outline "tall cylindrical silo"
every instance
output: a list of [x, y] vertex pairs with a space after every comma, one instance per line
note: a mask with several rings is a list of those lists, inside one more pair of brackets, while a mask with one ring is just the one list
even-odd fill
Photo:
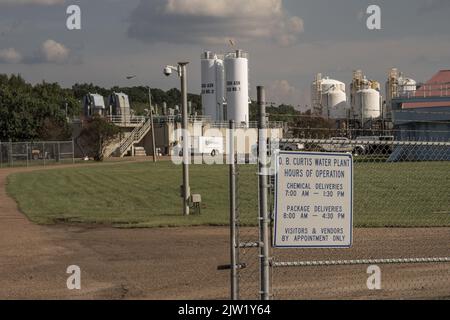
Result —
[[381, 115], [380, 92], [376, 90], [372, 89], [364, 89], [357, 92], [356, 96], [355, 107], [353, 111], [353, 114], [355, 118], [364, 120], [368, 119], [372, 119], [379, 118]]
[[223, 59], [216, 59], [215, 65], [216, 65], [215, 69], [216, 73], [216, 105], [215, 103], [216, 109], [216, 116], [215, 120], [218, 121], [223, 121], [225, 117], [224, 113], [225, 91], [225, 68]]
[[225, 58], [226, 89], [227, 109], [227, 116], [228, 120], [233, 120], [238, 124], [244, 123], [248, 126], [249, 118], [249, 93], [248, 60], [248, 54], [240, 50], [235, 51], [237, 52], [227, 54]]
[[340, 120], [347, 118], [347, 113], [348, 107], [346, 93], [340, 89], [336, 88], [333, 88], [328, 91], [327, 96], [327, 103], [329, 111], [329, 119]]
[[221, 59], [215, 54], [209, 51], [207, 51], [202, 54], [201, 65], [202, 89], [202, 98], [203, 114], [210, 117], [214, 121], [219, 121], [223, 120], [224, 83], [224, 67], [223, 60]]
[[[336, 120], [343, 119], [347, 118], [348, 103], [347, 105], [347, 96], [345, 92], [346, 86], [343, 82], [325, 77], [325, 78], [317, 80], [313, 83], [313, 87], [317, 91], [318, 89], [319, 95], [317, 93], [313, 94], [313, 101], [316, 100], [316, 101], [312, 103], [319, 105], [314, 108], [321, 111], [320, 113], [323, 118]], [[319, 101], [314, 97], [318, 95], [320, 97]]]

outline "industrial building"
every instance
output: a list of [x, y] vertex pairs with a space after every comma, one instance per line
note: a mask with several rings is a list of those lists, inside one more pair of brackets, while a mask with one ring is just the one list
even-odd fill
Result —
[[115, 117], [117, 121], [124, 122], [131, 117], [131, 111], [129, 99], [127, 95], [123, 93], [118, 93], [114, 92], [107, 98], [108, 104], [108, 109], [105, 104], [105, 99], [102, 95], [89, 93], [84, 97], [83, 101], [84, 117], [91, 117], [97, 115], [108, 117]]
[[[226, 131], [229, 125], [228, 120], [234, 120], [240, 135], [246, 138], [245, 154], [250, 154], [257, 141], [258, 134], [256, 122], [251, 122], [249, 108], [249, 79], [248, 54], [240, 49], [224, 55], [217, 54], [206, 50], [201, 56], [201, 92], [203, 112], [202, 116], [195, 114], [190, 103], [188, 109], [189, 116], [188, 123], [188, 130], [193, 137], [194, 141], [201, 141], [205, 138], [227, 137]], [[126, 94], [113, 92], [108, 99], [109, 108], [105, 107], [104, 98], [96, 94], [88, 94], [85, 99], [85, 116], [90, 117], [96, 113], [108, 118], [113, 123], [122, 129], [119, 137], [107, 148], [105, 157], [113, 156], [122, 157], [127, 155], [138, 156], [150, 155], [155, 152], [162, 155], [171, 155], [179, 146], [181, 139], [176, 133], [182, 126], [182, 119], [179, 106], [168, 108], [165, 102], [159, 110], [156, 106], [152, 122], [148, 117], [134, 115], [130, 106], [130, 102]], [[269, 135], [273, 132], [278, 137], [283, 137], [284, 127], [283, 122], [270, 122], [269, 127]], [[153, 150], [152, 124], [155, 134], [155, 150]]]
[[369, 130], [382, 128], [384, 119], [383, 114], [383, 103], [380, 88], [380, 83], [376, 81], [368, 79], [360, 69], [353, 72], [353, 78], [350, 87], [349, 98], [347, 97], [346, 86], [344, 82], [326, 77], [324, 79], [320, 73], [316, 75], [311, 87], [311, 102], [313, 113], [325, 119], [334, 121], [336, 125], [336, 129], [365, 129]]
[[116, 117], [116, 119], [121, 121], [122, 122], [126, 122], [131, 116], [131, 111], [129, 99], [127, 95], [123, 93], [118, 93], [114, 92], [110, 95], [109, 100], [109, 104], [110, 108], [109, 111], [109, 115]]
[[[442, 70], [437, 73], [428, 81], [424, 83], [418, 83], [414, 80], [403, 76], [397, 69], [392, 69], [388, 78], [386, 86], [389, 97], [387, 101], [387, 107], [390, 112], [394, 129], [394, 134], [397, 140], [424, 141], [450, 141], [450, 70]], [[442, 149], [435, 146], [397, 146], [391, 156], [390, 161], [408, 160], [415, 161], [435, 161], [450, 160], [450, 153], [442, 154]]]
[[417, 83], [412, 80], [402, 82], [401, 76], [399, 81], [395, 80], [395, 69], [392, 73], [394, 76], [388, 79], [388, 86], [390, 85], [391, 100], [389, 106], [391, 113], [393, 125], [399, 139], [447, 141], [450, 140], [450, 70], [442, 70], [437, 73], [428, 81], [424, 83]]
[[[150, 120], [143, 116], [134, 116], [130, 106], [129, 98], [126, 94], [113, 92], [108, 98], [108, 107], [105, 106], [105, 100], [102, 95], [89, 93], [83, 98], [84, 117], [89, 118], [95, 115], [99, 115], [108, 119], [117, 126], [121, 128], [121, 134], [110, 145], [106, 150], [105, 157], [116, 156], [123, 156], [129, 154], [137, 154], [145, 156], [147, 154], [143, 148], [137, 145], [143, 141], [146, 135], [150, 132], [151, 126]], [[75, 152], [78, 157], [85, 156], [81, 146], [76, 142], [83, 127], [83, 121], [78, 122], [74, 122], [73, 129], [73, 135], [76, 148]]]
[[84, 115], [86, 117], [91, 117], [95, 115], [99, 115], [101, 116], [106, 115], [106, 110], [104, 98], [102, 95], [89, 93], [84, 97], [83, 101]]

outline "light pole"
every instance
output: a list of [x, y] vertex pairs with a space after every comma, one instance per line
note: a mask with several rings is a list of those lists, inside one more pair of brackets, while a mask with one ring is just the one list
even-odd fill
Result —
[[187, 216], [190, 214], [189, 205], [190, 200], [191, 196], [190, 192], [189, 175], [189, 142], [187, 130], [188, 130], [188, 112], [187, 89], [187, 70], [186, 66], [190, 63], [188, 62], [179, 62], [177, 67], [171, 66], [169, 65], [164, 68], [164, 73], [166, 76], [170, 76], [174, 70], [180, 78], [181, 82], [182, 111], [182, 119], [183, 141], [183, 152], [182, 150], [183, 158], [183, 214]]
[[[147, 86], [148, 90], [149, 109], [149, 113], [151, 125], [152, 142], [153, 158], [153, 162], [156, 163], [157, 161], [157, 155], [155, 139], [154, 122], [153, 117], [152, 98], [151, 94], [151, 90], [150, 86]], [[129, 80], [136, 78], [137, 76], [133, 75], [135, 76], [127, 76], [126, 79]]]
[[157, 161], [157, 153], [155, 139], [155, 135], [154, 124], [153, 113], [152, 102], [151, 89], [149, 85], [148, 87], [148, 92], [150, 113], [150, 120], [151, 124], [152, 140], [153, 158], [153, 162], [156, 163]]

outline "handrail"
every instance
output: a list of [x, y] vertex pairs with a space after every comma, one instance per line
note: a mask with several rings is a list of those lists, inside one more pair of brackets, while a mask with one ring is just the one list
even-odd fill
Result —
[[[178, 115], [164, 115], [166, 116], [156, 115], [154, 117], [154, 121], [161, 121], [170, 123], [178, 121], [181, 121], [182, 117], [181, 113]], [[207, 116], [200, 115], [196, 116], [189, 116], [188, 118], [188, 122], [210, 122], [212, 121], [210, 116]]]
[[119, 148], [120, 154], [121, 156], [128, 150], [131, 145], [137, 141], [141, 140], [146, 133], [147, 133], [150, 128], [152, 124], [150, 120], [145, 121], [145, 118], [131, 133], [129, 137], [122, 141]]
[[421, 84], [411, 85], [413, 84], [398, 85], [398, 91], [392, 94], [394, 99], [401, 98], [405, 98], [409, 99], [414, 98], [422, 98], [445, 97], [450, 97], [450, 83], [429, 83], [425, 84]]
[[377, 146], [382, 145], [405, 146], [446, 146], [450, 147], [450, 142], [442, 141], [397, 141], [395, 140], [391, 141], [365, 140], [361, 139], [351, 140], [344, 140], [322, 139], [313, 139], [291, 138], [293, 139], [286, 138], [288, 139], [273, 139], [273, 142], [286, 143], [303, 143], [314, 144], [347, 145], [373, 145]]
[[135, 124], [139, 125], [147, 118], [144, 116], [107, 116], [106, 118], [116, 125], [135, 125]]
[[120, 143], [120, 147], [119, 148], [121, 156], [130, 146], [135, 140], [135, 136], [139, 131], [141, 126], [143, 126], [145, 120], [143, 121], [141, 121], [141, 122], [131, 133], [127, 138]]
[[[254, 121], [252, 121], [247, 124], [236, 124], [236, 128], [238, 129], [242, 129], [249, 128], [254, 129], [258, 128], [258, 123]], [[284, 122], [280, 121], [271, 121], [273, 122], [268, 122], [268, 128], [271, 129], [280, 129], [284, 127]], [[217, 129], [224, 128], [228, 128], [229, 126], [229, 122], [221, 121], [223, 122], [213, 122], [211, 125], [212, 128], [219, 128]]]

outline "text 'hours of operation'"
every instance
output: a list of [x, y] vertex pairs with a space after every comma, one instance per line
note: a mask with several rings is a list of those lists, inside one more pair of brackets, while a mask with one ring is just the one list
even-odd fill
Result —
[[274, 247], [287, 248], [348, 248], [352, 246], [353, 236], [353, 160], [352, 155], [344, 153], [318, 153], [296, 152], [280, 152], [277, 157], [277, 164], [275, 192], [275, 204]]

